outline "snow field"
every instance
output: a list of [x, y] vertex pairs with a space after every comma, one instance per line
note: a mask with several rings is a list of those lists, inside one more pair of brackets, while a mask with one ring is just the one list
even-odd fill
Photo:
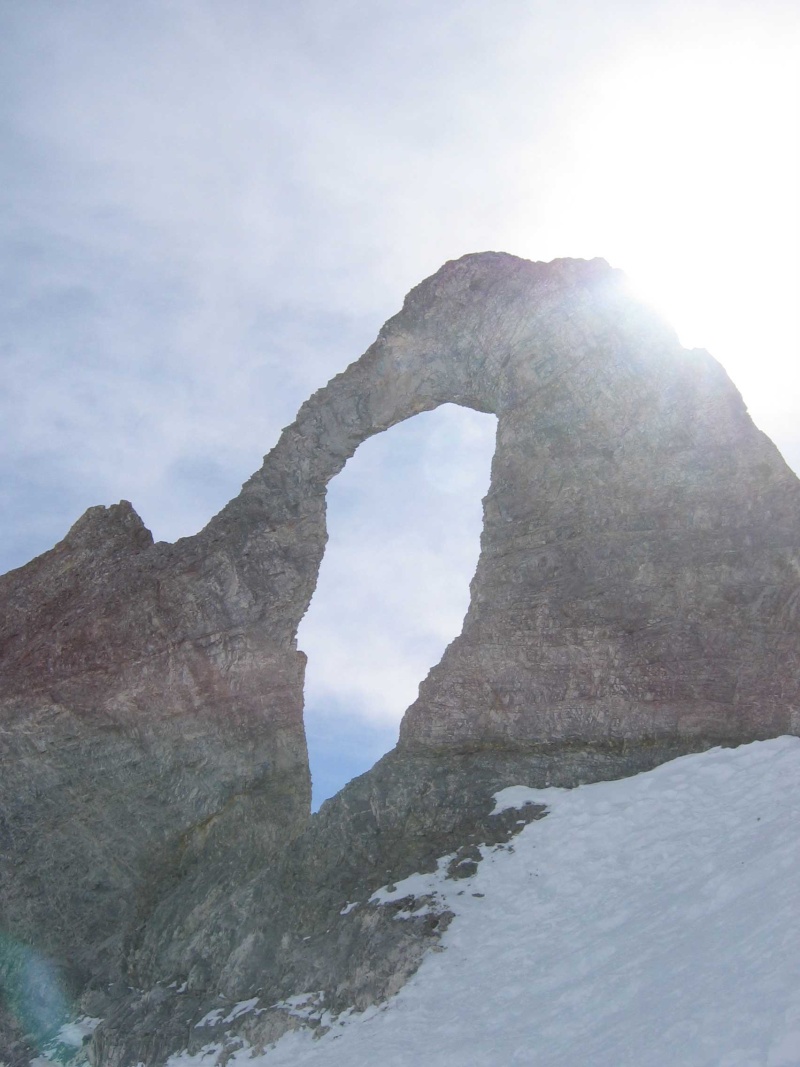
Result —
[[[242, 1048], [228, 1063], [257, 1067], [512, 1067], [800, 1067], [800, 738], [784, 738], [684, 757], [632, 778], [566, 790], [512, 788], [497, 795], [498, 807], [532, 801], [548, 805], [548, 816], [527, 826], [508, 848], [484, 849], [484, 859], [472, 879], [445, 880], [443, 863], [435, 876], [415, 876], [375, 896], [383, 900], [433, 892], [457, 914], [442, 939], [443, 951], [429, 953], [417, 973], [391, 1002], [362, 1016], [349, 1014], [317, 1040], [307, 1033], [289, 1033], [262, 1056]], [[169, 1067], [213, 1065], [219, 1045], [211, 1043], [204, 1054], [172, 1057]]]

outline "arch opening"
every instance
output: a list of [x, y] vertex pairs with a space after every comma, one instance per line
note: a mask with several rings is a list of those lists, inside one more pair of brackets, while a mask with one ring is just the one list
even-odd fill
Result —
[[400, 719], [417, 694], [419, 684], [461, 629], [469, 601], [469, 585], [478, 561], [482, 523], [482, 500], [489, 487], [497, 417], [450, 403], [415, 416], [365, 441], [327, 488], [328, 541], [313, 598], [298, 631], [298, 644], [308, 656], [305, 685], [305, 724], [312, 778], [314, 810], [356, 776], [370, 769], [396, 742]]

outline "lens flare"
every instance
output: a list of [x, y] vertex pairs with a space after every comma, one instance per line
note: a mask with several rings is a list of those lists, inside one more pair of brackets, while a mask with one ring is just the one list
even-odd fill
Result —
[[69, 1015], [67, 1001], [57, 969], [53, 963], [35, 950], [0, 932], [0, 997], [5, 1008], [10, 1012], [25, 1039], [38, 1050], [54, 1039]]

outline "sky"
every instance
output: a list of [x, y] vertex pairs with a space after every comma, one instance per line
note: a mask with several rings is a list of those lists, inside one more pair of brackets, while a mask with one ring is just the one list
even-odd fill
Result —
[[[6, 0], [0, 3], [0, 499], [0, 572], [19, 565], [53, 545], [87, 507], [129, 499], [161, 541], [196, 532], [238, 490], [306, 397], [364, 351], [413, 285], [462, 253], [495, 249], [534, 259], [601, 256], [627, 273], [636, 291], [672, 321], [685, 345], [707, 348], [725, 365], [758, 422], [800, 471], [800, 206], [800, 18], [795, 0], [492, 0], [338, 0], [136, 0]], [[399, 719], [421, 680], [460, 628], [475, 562], [494, 434], [493, 418], [449, 407], [420, 417], [364, 444], [329, 490], [330, 543], [299, 645], [308, 653], [307, 721], [317, 801], [393, 745]]]

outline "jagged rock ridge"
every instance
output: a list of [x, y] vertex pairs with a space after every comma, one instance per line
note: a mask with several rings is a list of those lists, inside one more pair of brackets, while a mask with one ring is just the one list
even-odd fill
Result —
[[[621, 277], [600, 260], [539, 264], [488, 252], [451, 263], [413, 290], [364, 356], [308, 400], [240, 494], [195, 537], [156, 546], [129, 505], [91, 509], [54, 550], [0, 579], [2, 740], [0, 927], [62, 963], [74, 989], [112, 988], [136, 982], [143, 990], [180, 978], [198, 1001], [220, 989], [233, 997], [264, 984], [278, 997], [315, 978], [357, 998], [384, 994], [414, 963], [418, 948], [398, 948], [393, 972], [373, 983], [353, 971], [366, 933], [329, 934], [342, 899], [489, 830], [487, 795], [512, 781], [573, 783], [636, 771], [682, 751], [799, 731], [800, 722], [800, 483], [750, 417], [721, 366], [703, 351], [686, 352], [656, 315], [629, 297]], [[294, 643], [325, 550], [325, 487], [364, 439], [447, 401], [496, 414], [499, 426], [479, 559], [464, 625], [404, 718], [397, 750], [309, 821], [309, 778], [302, 723], [303, 656]], [[164, 1020], [181, 1016], [173, 1000], [117, 1000], [116, 1015], [95, 1040], [104, 1062], [159, 1062], [176, 1034]], [[319, 938], [312, 953], [301, 947], [308, 928]], [[156, 1017], [164, 1041], [146, 1044]]]

